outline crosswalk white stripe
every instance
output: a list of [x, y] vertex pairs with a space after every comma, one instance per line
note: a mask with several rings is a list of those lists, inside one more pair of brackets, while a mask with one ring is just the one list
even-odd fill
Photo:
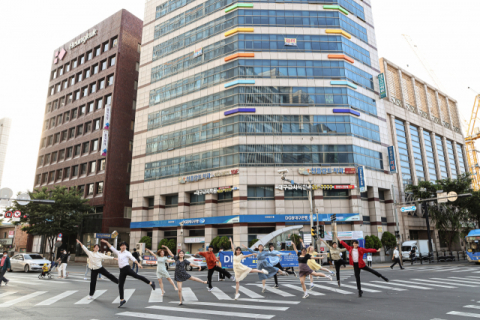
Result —
[[15, 294], [17, 292], [6, 292], [1, 294], [0, 293], [0, 298], [5, 297], [9, 295]]
[[479, 279], [480, 281], [480, 277], [476, 276], [466, 276], [466, 278], [468, 278]]
[[475, 287], [479, 287], [476, 285], [472, 285], [459, 282], [455, 281], [457, 280], [442, 278], [429, 278], [432, 280], [439, 280], [446, 284], [448, 284], [458, 286]]
[[465, 268], [467, 269], [462, 269], [455, 271], [451, 271], [454, 272], [463, 272], [476, 271], [479, 269], [477, 268]]
[[447, 315], [454, 315], [468, 317], [476, 318], [480, 318], [480, 314], [472, 313], [460, 312], [454, 311], [450, 311], [452, 312], [448, 312]]
[[74, 304], [89, 304], [94, 300], [96, 299], [107, 291], [108, 290], [96, 290], [95, 295], [94, 293], [93, 298], [92, 300], [88, 300], [88, 296], [87, 296], [83, 298]]
[[315, 286], [316, 288], [320, 288], [326, 290], [331, 291], [342, 294], [354, 294], [351, 292], [335, 288], [333, 288], [323, 285], [316, 284]]
[[[375, 293], [382, 292], [382, 291], [370, 289], [364, 288], [362, 288], [362, 291]], [[352, 285], [345, 284], [341, 284], [342, 287], [350, 288], [355, 289], [357, 289], [357, 287]], [[330, 282], [330, 284], [335, 285], [337, 285], [337, 283], [334, 283]]]
[[214, 287], [211, 292], [211, 293], [215, 295], [218, 300], [232, 300], [232, 298], [231, 298], [221, 290], [217, 287]]
[[[239, 291], [248, 296], [251, 298], [264, 298], [264, 296], [260, 295], [253, 291], [243, 286], [240, 286], [239, 289]], [[234, 288], [236, 288], [236, 286], [231, 286]]]
[[265, 303], [280, 304], [298, 304], [301, 302], [299, 301], [294, 301], [270, 300], [263, 300], [243, 298], [241, 298], [237, 300], [252, 302], [260, 303], [265, 304]]
[[40, 285], [40, 283], [31, 281], [32, 282], [28, 282], [18, 281], [15, 279], [12, 278], [8, 281], [11, 282], [14, 284], [21, 284], [36, 285]]
[[[432, 288], [423, 287], [412, 285], [401, 284], [397, 283], [389, 282], [389, 284], [399, 286], [410, 288], [425, 290], [431, 290]], [[382, 283], [384, 282], [378, 281], [373, 281], [372, 282], [378, 283]]]
[[[458, 287], [442, 285], [436, 284], [432, 284], [422, 283], [420, 284], [434, 287], [436, 287], [446, 288], [453, 289]], [[405, 280], [404, 280], [392, 280], [396, 282], [407, 283], [409, 284], [413, 282]]]
[[119, 316], [134, 317], [147, 319], [164, 320], [207, 320], [205, 319], [195, 318], [189, 317], [187, 318], [183, 317], [179, 317], [167, 315], [153, 314], [144, 313], [128, 312], [121, 312], [123, 313], [118, 313], [115, 315]]
[[[131, 297], [135, 291], [135, 289], [125, 289], [124, 292], [124, 299], [128, 301]], [[111, 303], [114, 304], [119, 304], [120, 302], [120, 296], [119, 296]]]
[[37, 306], [42, 305], [51, 305], [56, 302], [73, 294], [79, 291], [77, 290], [73, 290], [71, 291], [65, 291], [65, 292], [53, 297], [52, 297], [37, 304], [36, 304]]
[[7, 307], [9, 307], [16, 304], [20, 302], [22, 302], [40, 295], [47, 293], [46, 291], [37, 291], [32, 293], [18, 298], [4, 303], [0, 304], [0, 308]]
[[146, 308], [158, 309], [164, 311], [176, 311], [180, 313], [192, 313], [205, 314], [220, 315], [224, 317], [230, 316], [235, 317], [251, 318], [258, 319], [270, 319], [274, 317], [274, 315], [262, 314], [245, 313], [235, 312], [219, 311], [213, 310], [199, 309], [174, 307], [158, 306], [151, 306]]
[[[236, 308], [251, 309], [265, 310], [265, 306], [259, 305], [260, 306], [252, 305], [239, 304], [231, 303], [223, 303], [203, 302], [187, 302], [183, 304], [186, 305], [200, 305], [218, 307]], [[275, 310], [281, 311], [285, 311], [289, 309], [289, 307], [275, 307]], [[178, 303], [175, 301], [173, 301], [169, 303]]]
[[[362, 286], [370, 286], [380, 288], [387, 289], [395, 291], [407, 291], [407, 289], [394, 288], [385, 286], [384, 285], [380, 285], [368, 283], [362, 283]], [[350, 282], [353, 283], [357, 283], [355, 282]]]
[[149, 299], [149, 303], [159, 302], [163, 302], [163, 297], [161, 289], [156, 289], [158, 290], [152, 290]]
[[480, 306], [474, 305], [467, 305], [462, 307], [467, 308], [469, 308], [480, 309]]
[[[291, 284], [284, 284], [284, 286], [288, 287], [301, 292], [304, 292], [302, 287], [293, 285]], [[307, 290], [307, 291], [310, 295], [317, 296], [323, 295], [325, 294], [321, 293], [311, 290]], [[316, 287], [315, 285], [314, 289]]]
[[183, 301], [187, 302], [190, 301], [198, 301], [198, 300], [196, 296], [190, 287], [183, 287], [182, 289], [182, 293]]
[[[421, 279], [417, 279], [413, 278], [415, 279], [410, 279], [412, 280], [420, 282], [434, 283], [435, 284], [439, 283], [439, 281], [431, 280]], [[457, 287], [461, 286], [474, 287], [472, 286], [462, 284], [452, 283], [446, 283], [442, 281], [441, 283], [442, 283], [455, 286]]]
[[438, 272], [449, 271], [458, 270], [458, 267], [454, 267], [456, 268], [441, 268], [430, 270], [433, 271]]
[[476, 284], [480, 284], [480, 279], [466, 279], [463, 277], [447, 277], [450, 279], [460, 280], [464, 282]]
[[[290, 297], [295, 296], [291, 294], [281, 290], [267, 286], [266, 285], [266, 290], [273, 293], [280, 295], [284, 297]], [[263, 285], [261, 284], [246, 284], [249, 285], [256, 286], [262, 288], [263, 288]]]

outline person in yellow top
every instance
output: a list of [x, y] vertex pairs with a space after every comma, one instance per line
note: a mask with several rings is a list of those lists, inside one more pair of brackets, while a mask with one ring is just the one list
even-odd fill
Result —
[[48, 263], [45, 263], [42, 268], [42, 277], [43, 277], [48, 273], [49, 269], [48, 265], [46, 264]]
[[[331, 278], [333, 274], [335, 273], [326, 268], [324, 268], [319, 264], [312, 258], [307, 261], [308, 268], [309, 267], [314, 271], [322, 270], [323, 271], [329, 272], [330, 275], [325, 277], [332, 279]], [[320, 257], [323, 259], [326, 255], [322, 253], [323, 254], [319, 254], [319, 253], [315, 251], [313, 246], [309, 246], [307, 252], [307, 253], [313, 257]], [[310, 289], [313, 289], [314, 285], [313, 279], [313, 275], [311, 273], [310, 276]], [[304, 246], [303, 241], [302, 239], [299, 240], [302, 242], [302, 246]]]

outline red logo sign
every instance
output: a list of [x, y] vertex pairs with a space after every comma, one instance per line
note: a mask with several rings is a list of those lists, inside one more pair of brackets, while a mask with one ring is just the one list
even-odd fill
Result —
[[22, 213], [18, 210], [16, 210], [13, 214], [14, 218], [20, 218], [21, 214]]
[[356, 172], [355, 168], [345, 168], [345, 174], [355, 174]]
[[5, 218], [12, 218], [12, 212], [11, 211], [7, 211], [5, 214]]
[[335, 184], [334, 189], [353, 189], [356, 187], [353, 185], [336, 185]]
[[60, 61], [58, 60], [63, 60], [64, 57], [66, 53], [66, 50], [62, 48], [60, 51], [55, 52], [55, 55], [54, 64], [56, 64]]

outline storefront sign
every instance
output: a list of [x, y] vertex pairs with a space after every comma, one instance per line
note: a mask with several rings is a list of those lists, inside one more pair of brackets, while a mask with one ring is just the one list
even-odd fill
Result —
[[357, 169], [360, 192], [366, 192], [367, 190], [365, 175], [365, 171], [364, 166], [359, 166]]
[[0, 244], [3, 245], [11, 245], [13, 243], [13, 239], [0, 239]]
[[110, 121], [111, 115], [111, 105], [107, 105], [105, 106], [104, 119], [104, 130], [109, 130], [109, 124], [111, 120]]
[[[280, 262], [282, 267], [298, 267], [298, 258], [297, 254], [293, 251], [282, 251], [282, 253], [286, 253], [288, 255], [282, 255], [280, 258]], [[219, 259], [223, 268], [233, 268], [233, 251], [223, 251], [219, 253]], [[251, 256], [242, 260], [241, 263], [251, 268], [257, 268], [257, 259], [255, 256]], [[248, 255], [252, 253], [248, 251], [244, 251], [242, 255]], [[288, 253], [292, 253], [289, 256]]]
[[377, 226], [377, 229], [378, 233], [383, 233], [383, 227], [381, 226]]
[[396, 159], [395, 156], [395, 148], [394, 146], [390, 146], [386, 149], [388, 149], [388, 151], [389, 167], [390, 173], [397, 173]]
[[154, 256], [145, 255], [142, 257], [145, 264], [148, 265], [156, 265], [157, 263], [157, 258]]
[[287, 46], [297, 46], [297, 39], [295, 38], [284, 38], [284, 45]]
[[356, 185], [317, 185], [315, 184], [310, 187], [310, 186], [305, 184], [303, 185], [293, 184], [295, 185], [280, 185], [276, 186], [276, 189], [283, 190], [330, 190], [337, 189], [337, 190], [354, 189]]
[[387, 94], [385, 82], [385, 77], [384, 73], [380, 73], [378, 76], [379, 84], [379, 91], [380, 99], [386, 98]]
[[356, 172], [355, 168], [335, 168], [327, 167], [325, 168], [315, 168], [307, 169], [308, 173], [312, 175], [316, 175], [333, 174], [355, 174]]
[[111, 234], [107, 233], [95, 233], [94, 236], [94, 238], [101, 239], [111, 239]]
[[97, 35], [97, 31], [96, 29], [92, 29], [94, 30], [90, 33], [86, 33], [85, 36], [81, 37], [80, 39], [76, 41], [71, 43], [69, 47], [71, 50], [79, 45], [86, 43], [89, 39]]
[[[338, 231], [337, 234], [337, 239], [342, 240], [358, 240], [363, 239], [363, 231]], [[327, 232], [326, 231], [324, 240], [328, 240], [326, 241], [332, 240], [332, 232]]]
[[193, 52], [194, 58], [203, 54], [203, 48], [201, 48], [194, 50], [194, 54]]
[[13, 238], [14, 236], [14, 231], [9, 231], [8, 238]]
[[220, 172], [211, 173], [207, 173], [188, 176], [180, 177], [178, 178], [179, 182], [179, 183], [184, 184], [190, 182], [196, 182], [205, 179], [210, 179], [215, 177], [219, 177], [233, 175], [239, 174], [239, 169], [231, 169], [233, 170], [218, 171]]
[[205, 237], [186, 237], [184, 241], [184, 243], [205, 243]]
[[102, 135], [101, 156], [106, 156], [107, 154], [108, 147], [108, 143], [109, 131], [107, 130], [103, 130]]
[[239, 189], [238, 187], [228, 186], [227, 187], [223, 187], [213, 188], [198, 190], [194, 192], [195, 195], [212, 194], [220, 193], [229, 192], [236, 190], [240, 190]]

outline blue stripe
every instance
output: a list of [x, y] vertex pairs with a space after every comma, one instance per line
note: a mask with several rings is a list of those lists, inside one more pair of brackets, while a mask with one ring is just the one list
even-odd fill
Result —
[[362, 115], [358, 112], [350, 109], [333, 109], [333, 113], [347, 113], [352, 114], [358, 116]]
[[255, 80], [244, 80], [240, 79], [226, 84], [223, 86], [226, 88], [240, 84], [255, 84]]
[[224, 114], [225, 116], [237, 113], [255, 113], [256, 111], [256, 109], [254, 108], [236, 108], [238, 109], [234, 109], [227, 111], [225, 111]]
[[331, 81], [330, 84], [333, 85], [345, 85], [350, 87], [354, 89], [357, 89], [357, 85], [354, 84], [348, 81]]

